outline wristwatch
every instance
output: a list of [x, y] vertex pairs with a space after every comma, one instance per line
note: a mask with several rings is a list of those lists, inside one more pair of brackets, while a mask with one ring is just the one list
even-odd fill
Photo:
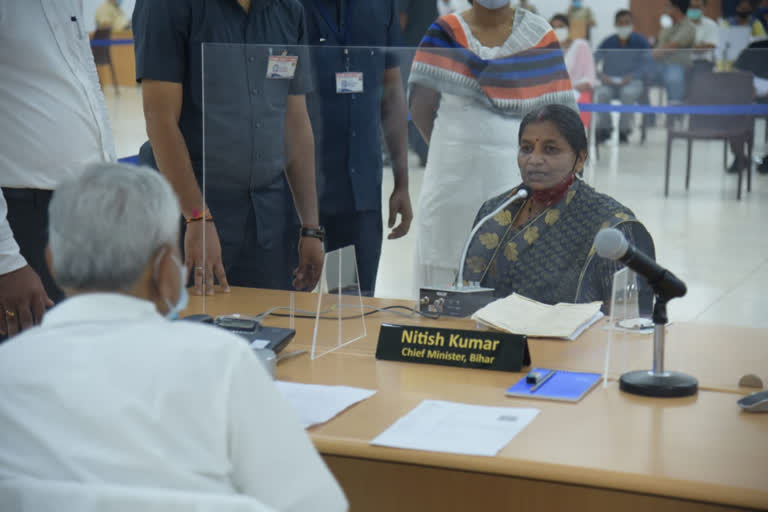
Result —
[[300, 233], [300, 237], [310, 237], [319, 239], [320, 241], [324, 241], [326, 234], [324, 227], [320, 226], [316, 228], [302, 227]]

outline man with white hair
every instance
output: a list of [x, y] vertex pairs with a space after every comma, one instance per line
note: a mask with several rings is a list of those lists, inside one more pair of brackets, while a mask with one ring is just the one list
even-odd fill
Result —
[[[47, 314], [41, 324], [0, 345], [0, 482], [7, 490], [15, 482], [70, 483], [97, 492], [101, 485], [142, 492], [202, 493], [231, 501], [234, 496], [253, 501], [255, 507], [236, 510], [264, 510], [256, 506], [285, 511], [346, 510], [344, 495], [258, 359], [239, 337], [211, 326], [171, 321], [186, 304], [186, 272], [178, 251], [180, 206], [168, 182], [152, 169], [102, 163], [89, 168], [80, 178], [58, 186], [50, 205], [49, 265], [56, 279], [68, 298]], [[58, 502], [51, 510], [75, 509]]]

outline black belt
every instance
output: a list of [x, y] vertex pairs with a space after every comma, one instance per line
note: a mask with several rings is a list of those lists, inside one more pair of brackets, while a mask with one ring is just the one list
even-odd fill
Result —
[[48, 190], [28, 188], [10, 188], [2, 187], [2, 191], [3, 195], [6, 200], [27, 201], [31, 202], [48, 201], [53, 193], [53, 190]]

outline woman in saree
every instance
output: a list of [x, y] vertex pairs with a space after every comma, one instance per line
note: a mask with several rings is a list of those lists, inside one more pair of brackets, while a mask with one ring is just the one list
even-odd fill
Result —
[[556, 37], [546, 20], [524, 9], [511, 7], [508, 0], [475, 0], [471, 9], [441, 17], [428, 30], [415, 57], [409, 81], [410, 107], [413, 120], [429, 145], [427, 165], [415, 219], [417, 235], [415, 265], [415, 286], [448, 286], [455, 281], [464, 244], [471, 230], [471, 220], [479, 204], [519, 182], [515, 142], [520, 122], [525, 113], [545, 104], [562, 103], [577, 108], [561, 50]]
[[[558, 105], [549, 105], [530, 112], [522, 121], [519, 134], [518, 162], [524, 184], [532, 188], [528, 200], [514, 202], [483, 225], [471, 241], [464, 268], [465, 279], [496, 290], [496, 294], [501, 297], [516, 293], [547, 304], [604, 301], [603, 312], [609, 308], [614, 273], [623, 267], [620, 263], [597, 256], [593, 244], [596, 234], [602, 229], [611, 227], [621, 230], [628, 241], [652, 258], [656, 257], [652, 237], [631, 210], [614, 199], [596, 191], [579, 178], [587, 156], [587, 141], [584, 128], [578, 114], [569, 108]], [[476, 217], [475, 223], [491, 213], [518, 191], [516, 187], [484, 203]], [[644, 279], [638, 277], [641, 313], [651, 312], [652, 292]]]

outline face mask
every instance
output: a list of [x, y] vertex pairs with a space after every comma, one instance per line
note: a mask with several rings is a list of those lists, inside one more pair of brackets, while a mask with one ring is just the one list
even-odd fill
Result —
[[750, 12], [752, 11], [737, 11], [737, 16], [740, 18], [745, 19], [750, 17], [752, 13]]
[[[162, 298], [168, 309], [164, 317], [170, 320], [178, 320], [180, 312], [187, 308], [189, 299], [188, 291], [186, 287], [187, 281], [187, 269], [185, 265], [174, 256], [173, 259], [179, 269], [180, 277], [179, 292], [176, 304], [171, 304], [167, 298]], [[156, 261], [155, 270], [156, 271], [156, 266], [163, 254], [162, 252]]]
[[569, 29], [566, 27], [557, 27], [559, 28], [554, 28], [553, 30], [559, 42], [564, 42], [568, 40], [569, 36]]
[[478, 4], [488, 9], [493, 10], [502, 8], [506, 6], [510, 3], [510, 0], [475, 0]]
[[634, 26], [631, 25], [627, 26], [621, 26], [616, 28], [617, 34], [619, 38], [623, 40], [627, 40], [629, 38], [633, 31], [633, 27]]
[[690, 19], [695, 21], [700, 19], [702, 15], [702, 11], [701, 9], [693, 8], [689, 8], [687, 11], [687, 17]]
[[674, 21], [670, 15], [666, 14], [662, 14], [660, 18], [660, 24], [662, 28], [669, 28], [673, 26], [674, 25]]
[[572, 2], [573, 7], [577, 9], [581, 8], [583, 6], [583, 2], [580, 0], [576, 0]]
[[442, 0], [438, 0], [437, 4], [438, 12], [441, 17], [456, 11], [455, 7], [452, 1], [450, 1], [447, 3]]

